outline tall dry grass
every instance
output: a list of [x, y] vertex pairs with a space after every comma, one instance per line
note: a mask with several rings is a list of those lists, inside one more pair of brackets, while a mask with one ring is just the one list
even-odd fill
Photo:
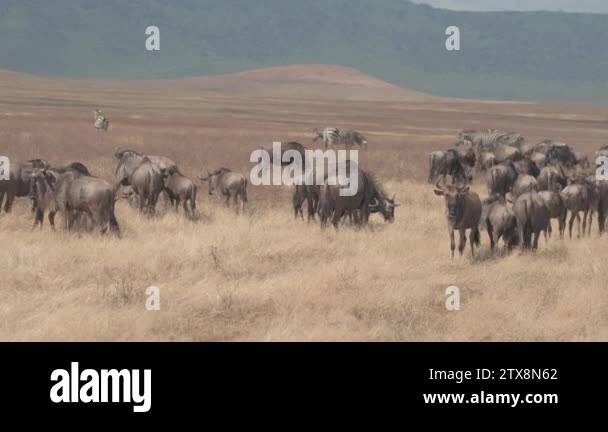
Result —
[[[206, 167], [226, 166], [248, 173], [250, 151], [274, 140], [297, 140], [309, 145], [312, 127], [330, 124], [361, 128], [370, 138], [370, 150], [361, 156], [363, 166], [376, 172], [402, 204], [392, 225], [374, 217], [370, 230], [358, 230], [345, 225], [339, 232], [292, 219], [289, 189], [272, 187], [251, 188], [248, 213], [238, 216], [208, 196], [201, 185], [198, 205], [203, 217], [196, 223], [166, 211], [154, 221], [143, 217], [122, 201], [116, 211], [123, 235], [121, 239], [51, 231], [46, 222], [43, 230], [33, 230], [27, 199], [18, 200], [12, 215], [0, 214], [0, 340], [608, 340], [608, 240], [596, 235], [586, 239], [542, 242], [539, 252], [492, 256], [485, 232], [478, 258], [472, 261], [468, 246], [464, 257], [450, 261], [443, 203], [423, 182], [426, 175], [426, 155], [430, 149], [448, 147], [460, 128], [491, 127], [522, 131], [530, 140], [553, 137], [569, 141], [588, 154], [608, 140], [608, 128], [598, 118], [607, 115], [606, 110], [521, 104], [439, 103], [317, 103], [283, 99], [231, 98], [212, 95], [190, 98], [169, 92], [95, 92], [73, 86], [42, 94], [3, 94], [0, 100], [0, 153], [17, 160], [44, 156], [55, 166], [78, 160], [87, 164], [95, 175], [110, 179], [113, 169], [112, 153], [115, 146], [131, 147], [173, 158], [187, 175], [194, 176]], [[102, 105], [113, 123], [109, 132], [99, 137], [92, 127], [90, 109]], [[146, 287], [160, 287], [161, 310], [146, 311]], [[446, 287], [460, 287], [461, 311], [446, 310]]]

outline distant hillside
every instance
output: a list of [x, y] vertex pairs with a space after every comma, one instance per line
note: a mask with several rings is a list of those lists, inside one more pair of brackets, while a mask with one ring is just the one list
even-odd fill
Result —
[[[573, 14], [541, 12], [503, 12], [481, 13], [446, 11], [401, 0], [202, 0], [170, 2], [163, 0], [82, 0], [2, 0], [0, 13], [0, 68], [48, 75], [113, 78], [170, 78], [240, 72], [245, 70], [287, 64], [335, 64], [351, 67], [389, 82], [437, 95], [479, 98], [608, 103], [608, 54], [604, 45], [608, 39], [608, 15]], [[155, 24], [161, 29], [161, 51], [151, 53], [144, 49], [144, 28]], [[462, 33], [462, 51], [449, 53], [445, 48], [445, 28], [458, 25]]]

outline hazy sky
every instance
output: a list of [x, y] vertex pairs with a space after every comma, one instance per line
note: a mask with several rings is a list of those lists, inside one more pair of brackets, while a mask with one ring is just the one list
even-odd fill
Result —
[[412, 0], [416, 3], [423, 3], [442, 8], [465, 10], [558, 10], [576, 12], [608, 13], [608, 0]]

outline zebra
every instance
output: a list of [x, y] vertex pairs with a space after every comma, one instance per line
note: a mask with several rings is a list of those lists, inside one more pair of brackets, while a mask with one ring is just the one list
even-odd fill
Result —
[[472, 143], [474, 148], [479, 151], [484, 150], [493, 150], [500, 141], [502, 139], [509, 135], [505, 132], [494, 129], [489, 129], [480, 131], [472, 130], [468, 130], [460, 132], [459, 137], [461, 142], [468, 140]]
[[359, 146], [362, 149], [367, 149], [368, 142], [364, 135], [357, 131], [353, 130], [350, 130], [344, 134], [344, 142], [346, 146], [350, 148], [355, 144]]
[[102, 110], [98, 109], [94, 109], [94, 127], [99, 131], [107, 131], [109, 127], [109, 121], [105, 116]]
[[326, 149], [330, 146], [334, 146], [342, 142], [343, 142], [345, 134], [344, 131], [338, 128], [331, 127], [327, 127], [320, 131], [317, 127], [313, 131], [313, 142], [315, 142], [319, 139], [323, 140], [325, 148]]

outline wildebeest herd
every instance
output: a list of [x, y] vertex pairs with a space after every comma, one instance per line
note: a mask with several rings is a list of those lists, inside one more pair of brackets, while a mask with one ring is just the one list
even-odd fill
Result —
[[[603, 234], [608, 213], [608, 178], [605, 171], [608, 160], [608, 146], [600, 147], [594, 164], [590, 163], [587, 157], [576, 151], [568, 144], [552, 140], [546, 140], [534, 145], [526, 143], [522, 135], [490, 129], [482, 131], [462, 131], [453, 149], [431, 152], [428, 182], [435, 184], [435, 194], [445, 197], [452, 258], [455, 250], [454, 231], [458, 231], [460, 236], [458, 250], [462, 254], [466, 244], [466, 230], [470, 231], [469, 240], [473, 257], [475, 246], [480, 244], [480, 227], [486, 229], [490, 240], [491, 249], [495, 249], [501, 239], [508, 250], [518, 245], [523, 249], [537, 249], [541, 232], [547, 240], [552, 234], [551, 219], [557, 219], [560, 238], [563, 238], [569, 212], [568, 231], [571, 238], [574, 221], [577, 220], [578, 236], [590, 234], [594, 213], [597, 213], [599, 232]], [[488, 197], [481, 201], [477, 193], [471, 191], [469, 185], [475, 174], [485, 175]]]
[[[551, 219], [557, 219], [560, 238], [564, 236], [567, 215], [570, 211], [568, 230], [571, 238], [574, 220], [578, 225], [578, 236], [590, 233], [594, 212], [597, 216], [600, 234], [604, 231], [608, 207], [608, 180], [597, 175], [598, 167], [567, 144], [552, 140], [546, 140], [534, 145], [528, 144], [522, 135], [490, 129], [482, 131], [462, 131], [452, 149], [431, 152], [428, 182], [434, 184], [434, 193], [445, 198], [452, 258], [455, 250], [455, 231], [459, 232], [459, 252], [463, 254], [468, 232], [472, 255], [481, 241], [480, 230], [486, 230], [493, 251], [502, 239], [506, 250], [515, 247], [537, 249], [541, 232], [548, 238], [552, 235]], [[135, 150], [116, 150], [113, 184], [93, 175], [84, 164], [77, 162], [61, 167], [52, 167], [42, 158], [11, 165], [10, 179], [0, 182], [0, 209], [3, 202], [5, 212], [9, 212], [16, 197], [30, 197], [35, 226], [42, 226], [46, 213], [50, 224], [54, 227], [56, 213], [62, 213], [66, 230], [78, 229], [108, 231], [119, 234], [120, 230], [115, 213], [115, 202], [122, 197], [146, 216], [154, 216], [160, 195], [164, 195], [176, 212], [182, 207], [185, 215], [194, 220], [197, 215], [197, 181], [207, 183], [209, 194], [223, 198], [228, 207], [232, 201], [237, 211], [243, 212], [248, 201], [246, 176], [226, 168], [204, 171], [196, 180], [184, 176], [175, 162], [164, 156], [149, 155]], [[302, 218], [306, 202], [309, 222], [318, 216], [323, 228], [330, 222], [337, 228], [346, 217], [357, 226], [367, 226], [371, 213], [380, 213], [388, 223], [395, 220], [395, 196], [390, 197], [373, 174], [348, 161], [348, 170], [358, 172], [356, 193], [352, 196], [341, 196], [339, 183], [328, 175], [322, 184], [305, 184], [294, 186], [292, 200], [294, 216]], [[367, 150], [367, 139], [357, 131], [344, 132], [336, 127], [313, 131], [313, 142], [321, 138], [327, 148], [342, 143], [349, 147], [356, 145]], [[480, 175], [485, 177], [488, 195], [483, 201], [469, 188], [473, 178]], [[295, 150], [303, 156], [307, 148], [296, 141], [282, 145], [282, 151]], [[608, 158], [608, 146], [604, 146], [596, 154]], [[279, 165], [288, 165], [296, 161], [280, 159]]]

